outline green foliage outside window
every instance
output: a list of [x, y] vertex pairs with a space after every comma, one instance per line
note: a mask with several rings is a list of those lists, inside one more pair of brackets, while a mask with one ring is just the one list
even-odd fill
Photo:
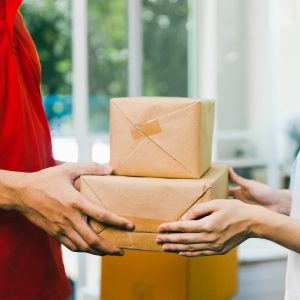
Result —
[[24, 1], [24, 3], [21, 7], [21, 12], [24, 18], [25, 22], [32, 37], [36, 44], [42, 66], [42, 90], [44, 95], [56, 93], [67, 95], [70, 95], [71, 91], [71, 34], [70, 11], [70, 1], [52, 0], [32, 1]]
[[188, 10], [188, 1], [184, 0], [143, 0], [143, 13], [142, 13], [144, 37], [144, 69], [143, 73], [144, 79], [144, 95], [171, 96], [187, 96], [187, 42], [188, 36], [187, 32]]
[[88, 19], [89, 73], [89, 81], [90, 103], [89, 107], [90, 121], [90, 132], [95, 133], [101, 131], [108, 132], [109, 128], [109, 99], [113, 97], [123, 97], [127, 95], [127, 64], [128, 60], [127, 37], [127, 1], [121, 0], [115, 0], [111, 1], [105, 0], [88, 0]]

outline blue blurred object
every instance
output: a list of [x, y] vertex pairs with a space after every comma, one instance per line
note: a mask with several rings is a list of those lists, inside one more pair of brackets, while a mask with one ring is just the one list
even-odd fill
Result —
[[71, 279], [69, 277], [69, 283], [71, 287], [71, 294], [69, 298], [66, 300], [75, 300], [75, 282]]
[[[43, 103], [46, 114], [48, 119], [52, 134], [57, 135], [73, 135], [72, 112], [72, 95], [61, 95], [53, 93], [43, 97]], [[95, 133], [97, 134], [101, 132], [107, 133], [109, 129], [109, 109], [110, 97], [106, 95], [91, 95], [89, 98], [89, 132], [93, 134]]]
[[52, 133], [57, 134], [70, 133], [67, 131], [63, 129], [72, 127], [71, 121], [72, 117], [72, 97], [69, 95], [64, 96], [55, 94], [49, 94], [43, 98], [44, 107], [49, 123]]

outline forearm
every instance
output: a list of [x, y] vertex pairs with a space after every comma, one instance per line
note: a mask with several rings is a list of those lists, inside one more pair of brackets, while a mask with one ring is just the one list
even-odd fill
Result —
[[276, 198], [274, 202], [275, 204], [276, 202], [276, 207], [275, 211], [281, 214], [288, 215], [290, 215], [291, 205], [291, 194], [290, 190], [286, 189], [280, 189], [282, 190], [278, 190], [276, 194]]
[[17, 191], [19, 186], [21, 186], [21, 181], [23, 180], [24, 174], [25, 173], [7, 171], [3, 170], [0, 170], [0, 209], [11, 210], [15, 209], [18, 205], [18, 195]]
[[[26, 176], [26, 173], [19, 172], [15, 172], [3, 170], [0, 170], [0, 209], [11, 210], [12, 210], [17, 208], [19, 204], [19, 200], [18, 191], [23, 186], [24, 176]], [[66, 162], [60, 161], [56, 161], [57, 166], [65, 163]]]
[[254, 210], [252, 214], [250, 225], [250, 232], [256, 237], [267, 239], [281, 245], [286, 248], [296, 252], [300, 254], [300, 220], [292, 218], [288, 216], [271, 211], [262, 207], [257, 206], [253, 208]]

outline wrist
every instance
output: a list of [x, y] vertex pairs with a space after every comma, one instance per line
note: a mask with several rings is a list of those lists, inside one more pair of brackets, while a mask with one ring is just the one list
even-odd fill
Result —
[[276, 212], [286, 215], [290, 215], [291, 205], [291, 194], [290, 190], [284, 189], [280, 189], [282, 190], [278, 190], [276, 194]]
[[285, 222], [286, 221], [282, 219], [287, 217], [266, 208], [259, 206], [253, 205], [250, 214], [251, 214], [250, 231], [252, 237], [261, 238], [270, 240], [274, 240], [274, 234], [282, 227]]
[[20, 190], [25, 186], [24, 182], [26, 177], [26, 173], [8, 171], [0, 170], [0, 195], [1, 193], [0, 202], [0, 208], [6, 210], [18, 210], [18, 206], [19, 208], [21, 204], [20, 197]]

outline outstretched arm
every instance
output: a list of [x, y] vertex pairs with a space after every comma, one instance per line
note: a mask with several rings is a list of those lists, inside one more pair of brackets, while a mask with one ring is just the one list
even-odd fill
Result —
[[218, 255], [226, 253], [247, 239], [252, 237], [268, 239], [296, 252], [300, 253], [300, 221], [257, 205], [246, 204], [238, 200], [215, 200], [198, 205], [193, 208], [183, 217], [182, 221], [164, 224], [159, 227], [160, 233], [157, 238], [157, 242], [163, 245], [164, 251], [177, 252], [181, 255], [186, 256]]
[[231, 200], [227, 199], [210, 201], [194, 207], [184, 215], [181, 221], [163, 224], [159, 228], [160, 233], [157, 238], [157, 242], [163, 245], [163, 250], [168, 251], [177, 252], [182, 255], [187, 256], [212, 255], [217, 255], [226, 253], [230, 250], [249, 238], [254, 237], [267, 239], [275, 242], [287, 248], [300, 253], [300, 220], [293, 219], [289, 217], [291, 205], [291, 193], [287, 190], [276, 190], [266, 185], [253, 180], [246, 179], [239, 176], [232, 170], [230, 170], [230, 180], [238, 186], [230, 191], [230, 195], [235, 198]]
[[76, 179], [83, 175], [106, 175], [111, 173], [111, 167], [107, 166], [105, 167], [94, 163], [88, 164], [77, 164], [67, 163], [59, 166], [46, 169], [33, 173], [25, 173], [0, 170], [0, 209], [11, 210], [15, 210], [22, 214], [33, 223], [42, 229], [73, 251], [83, 251], [98, 255], [110, 254], [113, 255], [123, 255], [122, 250], [110, 244], [95, 233], [88, 225], [86, 219], [90, 217], [100, 222], [126, 229], [133, 229], [134, 225], [126, 219], [117, 216], [105, 210], [100, 208], [84, 198], [74, 187]]

